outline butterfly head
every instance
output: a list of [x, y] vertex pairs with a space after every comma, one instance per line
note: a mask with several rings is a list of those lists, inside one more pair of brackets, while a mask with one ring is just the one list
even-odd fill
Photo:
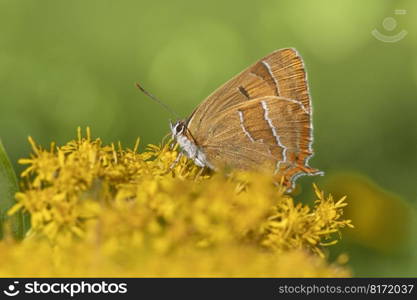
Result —
[[184, 121], [182, 120], [180, 121], [175, 122], [177, 123], [170, 123], [171, 133], [172, 131], [172, 136], [175, 140], [176, 139], [180, 136], [184, 135], [186, 131], [186, 125]]

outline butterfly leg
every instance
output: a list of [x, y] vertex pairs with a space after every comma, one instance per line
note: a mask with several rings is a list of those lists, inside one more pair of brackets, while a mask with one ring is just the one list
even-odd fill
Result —
[[169, 145], [169, 148], [171, 151], [174, 150], [177, 144], [177, 141], [176, 140], [172, 140]]
[[170, 170], [174, 170], [172, 169], [177, 165], [181, 158], [184, 154], [181, 150], [177, 156], [177, 157], [173, 163], [171, 164], [170, 169]]
[[200, 178], [200, 177], [204, 171], [205, 169], [205, 167], [202, 167], [197, 174], [195, 178], [196, 181], [198, 178]]

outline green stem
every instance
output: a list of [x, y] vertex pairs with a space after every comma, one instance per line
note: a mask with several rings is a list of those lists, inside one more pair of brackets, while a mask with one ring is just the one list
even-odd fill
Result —
[[7, 211], [16, 203], [15, 199], [15, 195], [19, 190], [17, 178], [15, 172], [2, 143], [0, 139], [0, 238], [3, 238], [5, 221], [6, 222], [10, 223], [13, 236], [18, 239], [22, 239], [29, 228], [30, 224], [29, 220], [29, 216], [26, 212], [19, 211], [12, 216], [7, 216]]

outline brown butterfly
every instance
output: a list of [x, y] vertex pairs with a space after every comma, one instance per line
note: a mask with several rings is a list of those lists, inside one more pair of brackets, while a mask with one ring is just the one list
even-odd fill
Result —
[[319, 170], [309, 167], [308, 163], [313, 154], [312, 145], [313, 140], [312, 131], [312, 111], [306, 73], [302, 59], [296, 50], [288, 48], [278, 50], [263, 58], [227, 82], [215, 91], [201, 103], [187, 119], [171, 124], [172, 136], [180, 146], [183, 152], [199, 166], [217, 170], [225, 168], [248, 170], [263, 170], [282, 178], [288, 189], [293, 188], [295, 180], [302, 175], [323, 175]]

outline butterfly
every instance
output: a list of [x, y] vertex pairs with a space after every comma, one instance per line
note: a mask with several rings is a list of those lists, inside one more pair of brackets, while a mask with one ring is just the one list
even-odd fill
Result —
[[216, 170], [227, 168], [243, 170], [259, 170], [269, 172], [278, 178], [282, 178], [289, 191], [294, 187], [296, 179], [303, 175], [323, 175], [322, 171], [309, 167], [309, 161], [313, 154], [312, 144], [313, 140], [312, 110], [306, 72], [302, 58], [295, 49], [288, 48], [277, 50], [258, 61], [231, 79], [206, 98], [192, 113], [189, 117], [170, 125], [173, 139], [178, 143], [183, 153], [194, 161], [196, 165]]

